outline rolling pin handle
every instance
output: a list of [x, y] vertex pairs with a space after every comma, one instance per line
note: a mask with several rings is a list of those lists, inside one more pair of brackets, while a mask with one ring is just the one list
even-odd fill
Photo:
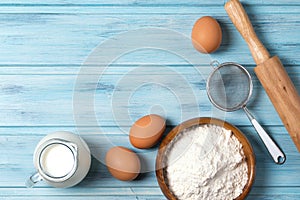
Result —
[[233, 23], [244, 39], [247, 43], [251, 52], [252, 56], [255, 61], [257, 65], [261, 63], [262, 63], [270, 58], [270, 54], [269, 53], [261, 42], [258, 38], [256, 34], [250, 21], [248, 16], [239, 0], [229, 0], [225, 5], [225, 9], [228, 14], [228, 15]]

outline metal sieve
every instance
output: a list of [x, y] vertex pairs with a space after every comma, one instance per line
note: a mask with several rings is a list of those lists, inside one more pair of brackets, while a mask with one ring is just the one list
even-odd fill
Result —
[[260, 137], [271, 156], [276, 164], [283, 164], [285, 161], [285, 155], [257, 121], [249, 111], [246, 106], [251, 96], [253, 87], [252, 81], [251, 77], [249, 73], [242, 65], [232, 62], [228, 62], [220, 64], [216, 61], [212, 61], [211, 65], [214, 69], [208, 78], [206, 87], [208, 96], [212, 104], [219, 109], [228, 112], [235, 111], [241, 109], [243, 109]]

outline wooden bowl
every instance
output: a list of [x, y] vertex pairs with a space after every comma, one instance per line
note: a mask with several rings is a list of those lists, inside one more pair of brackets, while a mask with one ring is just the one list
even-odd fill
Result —
[[156, 176], [160, 187], [165, 196], [170, 200], [175, 200], [177, 199], [174, 195], [169, 189], [167, 184], [166, 175], [166, 167], [164, 161], [165, 152], [169, 143], [174, 139], [176, 135], [183, 131], [185, 129], [197, 125], [212, 124], [220, 126], [232, 131], [232, 132], [241, 143], [245, 155], [248, 168], [248, 181], [245, 186], [241, 195], [236, 198], [236, 200], [241, 200], [245, 198], [248, 194], [254, 181], [255, 175], [255, 156], [252, 148], [249, 142], [242, 132], [234, 126], [224, 121], [218, 119], [212, 118], [195, 118], [184, 122], [172, 129], [168, 135], [164, 139], [159, 147], [158, 153], [156, 159]]

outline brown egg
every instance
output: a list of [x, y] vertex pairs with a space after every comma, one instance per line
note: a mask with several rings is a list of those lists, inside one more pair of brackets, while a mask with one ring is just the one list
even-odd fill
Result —
[[120, 180], [125, 181], [129, 181], [134, 179], [138, 176], [140, 172], [141, 166], [140, 160], [136, 153], [124, 147], [118, 146], [111, 148], [106, 154], [106, 165], [109, 171], [112, 175], [114, 177]]
[[218, 22], [213, 18], [209, 16], [204, 16], [196, 21], [192, 30], [192, 34], [191, 36], [193, 45], [196, 49], [202, 53], [211, 53], [217, 50], [219, 47], [221, 43], [222, 39], [222, 31], [220, 26]]
[[153, 146], [158, 142], [162, 135], [166, 127], [166, 123], [165, 119], [158, 115], [154, 114], [150, 114], [143, 117], [137, 120], [132, 126], [130, 130], [129, 137], [131, 143], [134, 147], [143, 149], [152, 147]]

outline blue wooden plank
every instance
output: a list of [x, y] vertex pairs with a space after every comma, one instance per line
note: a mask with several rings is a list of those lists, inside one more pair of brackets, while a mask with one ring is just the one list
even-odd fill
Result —
[[67, 200], [83, 200], [81, 199], [90, 200], [96, 200], [94, 199], [101, 200], [137, 200], [135, 199], [144, 200], [161, 200], [166, 198], [162, 195], [141, 195], [131, 196], [127, 195], [123, 196], [113, 195], [104, 195], [104, 196], [89, 194], [88, 195], [66, 196], [55, 195], [51, 196], [45, 196], [41, 194], [42, 195], [37, 196], [33, 196], [15, 195], [3, 196], [3, 199], [8, 200], [41, 200], [45, 199], [50, 200], [58, 200], [56, 199], [62, 200], [60, 199]]
[[[98, 132], [97, 127], [86, 127], [80, 130], [81, 135], [87, 142], [90, 147], [93, 154], [99, 161], [103, 161], [106, 151], [113, 145], [119, 145], [127, 147], [137, 152], [142, 160], [143, 171], [147, 172], [137, 180], [132, 182], [125, 182], [114, 179], [108, 172], [104, 164], [94, 159], [93, 160], [91, 169], [87, 177], [78, 187], [79, 188], [110, 187], [158, 187], [154, 171], [154, 167], [157, 149], [155, 148], [148, 150], [138, 150], [133, 148], [130, 144], [128, 138], [128, 132], [122, 132], [122, 130], [128, 130], [129, 127], [101, 127], [102, 132]], [[0, 188], [11, 187], [20, 187], [24, 186], [24, 181], [34, 170], [32, 160], [32, 155], [37, 142], [48, 133], [60, 130], [64, 130], [78, 132], [75, 127], [10, 127], [4, 128], [3, 126], [0, 130], [0, 166], [1, 175], [0, 184]], [[287, 162], [283, 165], [278, 165], [274, 164], [254, 130], [252, 126], [245, 127], [239, 127], [249, 139], [254, 149], [257, 159], [255, 187], [287, 187], [300, 187], [300, 180], [297, 175], [300, 162], [299, 155], [289, 136], [286, 132], [283, 126], [266, 127], [266, 129], [287, 155]], [[44, 183], [40, 183], [37, 187], [48, 187]]]
[[[152, 191], [156, 191], [156, 195], [146, 195], [140, 194], [132, 195], [126, 194], [120, 195], [120, 191], [115, 191], [119, 189], [119, 188], [108, 189], [104, 188], [105, 189], [100, 188], [98, 189], [92, 189], [88, 194], [84, 192], [80, 193], [76, 190], [75, 194], [70, 194], [71, 192], [67, 195], [63, 195], [56, 191], [49, 194], [49, 189], [41, 189], [40, 192], [45, 195], [32, 194], [34, 195], [28, 195], [28, 190], [20, 189], [8, 189], [9, 195], [3, 195], [2, 197], [9, 200], [11, 199], [16, 200], [23, 199], [27, 200], [32, 199], [44, 199], [46, 198], [50, 200], [56, 199], [75, 200], [80, 200], [83, 198], [89, 200], [99, 199], [110, 200], [121, 200], [140, 199], [158, 200], [165, 199], [161, 193], [158, 188], [140, 188], [136, 190], [142, 192], [143, 191], [147, 192]], [[300, 189], [296, 187], [292, 188], [286, 187], [279, 188], [275, 187], [274, 188], [270, 187], [256, 188], [254, 187], [250, 193], [247, 199], [253, 200], [258, 199], [285, 199], [292, 200], [300, 198], [300, 194], [296, 192]], [[134, 191], [137, 188], [133, 188]], [[108, 191], [110, 193], [104, 193]]]
[[[145, 0], [113, 0], [115, 1], [103, 0], [102, 1], [94, 0], [79, 1], [73, 0], [46, 0], [42, 1], [38, 0], [29, 0], [25, 2], [22, 0], [3, 0], [0, 5], [12, 4], [12, 6], [23, 5], [34, 5], [32, 6], [41, 5], [53, 5], [70, 6], [74, 5], [93, 6], [116, 5], [131, 5], [135, 6], [144, 5], [155, 6], [168, 5], [175, 5], [194, 6], [198, 6], [219, 5], [223, 5], [227, 0], [217, 0], [213, 1], [209, 0], [176, 0], [178, 1], [166, 0], [162, 1], [156, 0], [149, 1]], [[250, 1], [240, 1], [245, 4], [258, 6], [259, 5], [299, 5], [299, 1], [295, 0], [282, 0], [272, 1], [268, 2], [260, 0], [254, 0]]]
[[[151, 65], [143, 63], [145, 64], [112, 64], [108, 66], [98, 65], [83, 65], [87, 69], [84, 75], [93, 75], [100, 71], [104, 71], [103, 73], [105, 76], [110, 75], [123, 75], [128, 72], [131, 72], [131, 74], [137, 74], [139, 71], [135, 72], [135, 68], [144, 68], [143, 70], [145, 74], [152, 75], [166, 74], [170, 74], [170, 68], [174, 70], [183, 75], [190, 75], [194, 70], [192, 65], [173, 64], [163, 65], [165, 68], [160, 65]], [[82, 65], [73, 65], [47, 64], [45, 65], [39, 64], [37, 65], [0, 65], [0, 75], [52, 75], [73, 75], [77, 76], [79, 73]], [[292, 65], [286, 65], [284, 66], [289, 75], [297, 85], [298, 79], [300, 72], [299, 67], [300, 69], [300, 64], [296, 64]], [[205, 64], [200, 64], [194, 67], [205, 77], [210, 73], [212, 69]], [[254, 73], [254, 64], [250, 65], [242, 64], [250, 73], [254, 80], [252, 81], [256, 82], [257, 80]], [[226, 61], [228, 60], [219, 60], [219, 62]], [[154, 70], [157, 68], [158, 70]]]
[[[91, 69], [90, 75], [86, 75], [86, 90], [78, 92], [84, 96], [95, 93], [95, 111], [100, 124], [106, 126], [111, 126], [116, 125], [116, 118], [121, 125], [128, 126], [135, 120], [144, 115], [149, 113], [152, 107], [152, 112], [164, 114], [168, 117], [170, 125], [175, 125], [187, 119], [199, 116], [212, 116], [222, 118], [224, 117], [238, 125], [249, 125], [250, 123], [245, 115], [240, 111], [229, 113], [225, 113], [214, 108], [208, 100], [205, 88], [205, 79], [212, 70], [208, 67], [199, 67], [200, 74], [197, 73], [196, 69], [190, 66], [182, 67], [162, 67], [156, 66], [152, 67], [146, 66], [141, 71], [134, 71], [134, 67], [125, 67], [109, 68], [105, 73], [98, 83], [92, 81], [93, 75], [91, 74], [99, 69], [95, 67]], [[44, 68], [33, 67], [31, 68], [26, 67], [25, 69], [18, 69], [13, 73], [18, 74], [21, 70], [25, 75], [0, 75], [0, 89], [1, 99], [0, 106], [3, 112], [0, 113], [1, 119], [0, 125], [7, 126], [61, 125], [63, 126], [74, 125], [74, 111], [73, 104], [74, 86], [76, 79], [76, 72], [78, 68], [71, 73], [53, 74], [35, 75], [34, 73], [43, 73]], [[249, 107], [261, 123], [265, 125], [281, 125], [281, 122], [270, 102], [257, 79], [253, 75], [254, 87], [253, 96], [249, 103]], [[299, 76], [300, 72], [298, 67], [291, 66], [287, 68], [288, 71], [297, 88], [300, 88]], [[91, 123], [91, 120], [94, 113], [85, 113], [86, 125], [98, 125]], [[165, 85], [161, 87], [155, 84], [145, 85], [146, 82], [161, 83]], [[85, 99], [84, 97], [77, 105], [85, 106]], [[13, 69], [8, 67], [4, 70], [12, 73]], [[62, 71], [68, 71], [69, 68], [62, 68]], [[253, 74], [253, 67], [248, 68]], [[26, 75], [26, 70], [33, 75]], [[46, 73], [52, 69], [46, 69]], [[184, 77], [186, 82], [180, 78]], [[181, 96], [181, 100], [176, 98]], [[120, 83], [121, 79], [124, 83]], [[132, 97], [128, 97], [129, 93]], [[188, 109], [183, 106], [188, 106]]]
[[[63, 6], [54, 4], [53, 6], [41, 5], [34, 5], [30, 6], [22, 5], [17, 6], [13, 5], [11, 6], [6, 4], [2, 5], [0, 2], [1, 9], [0, 13], [5, 14], [10, 14], [8, 13], [17, 14], [26, 14], [24, 13], [33, 14], [76, 14], [97, 14], [101, 15], [110, 14], [117, 14], [121, 15], [126, 14], [134, 14], [136, 15], [143, 14], [197, 14], [209, 13], [212, 15], [228, 17], [226, 13], [224, 8], [224, 4], [212, 5], [207, 5], [197, 6], [193, 5], [187, 6], [167, 4], [163, 4], [163, 6], [155, 5], [154, 6], [148, 5], [130, 5], [116, 6], [112, 4], [105, 6], [95, 6], [91, 5], [87, 6], [83, 6], [76, 4]], [[298, 14], [299, 6], [299, 1], [298, 5], [290, 4], [289, 3], [281, 5], [266, 4], [264, 5], [254, 5], [244, 4], [248, 14], [252, 17], [257, 14], [284, 14], [288, 15], [293, 14]], [[212, 4], [216, 1], [210, 1]]]
[[[58, 14], [32, 14], [30, 9], [29, 14], [6, 14], [0, 15], [0, 20], [6, 22], [0, 25], [2, 32], [0, 40], [3, 46], [0, 50], [1, 56], [0, 63], [5, 64], [30, 64], [50, 63], [55, 64], [59, 63], [64, 64], [81, 64], [93, 49], [99, 44], [109, 38], [128, 30], [151, 27], [161, 27], [178, 31], [189, 37], [194, 21], [201, 16], [210, 14], [216, 17], [224, 27], [224, 41], [220, 50], [210, 56], [222, 60], [237, 60], [244, 64], [254, 64], [247, 46], [232, 25], [223, 8], [219, 8], [215, 14], [209, 12], [217, 9], [198, 8], [186, 9], [177, 8], [182, 11], [177, 14], [168, 14], [168, 10], [174, 11], [171, 9], [167, 9], [153, 8], [155, 14], [149, 14], [146, 6], [144, 10], [130, 7], [119, 10], [114, 8], [109, 9], [100, 7], [101, 9], [95, 10], [96, 14], [90, 14], [91, 10], [87, 10], [87, 14], [78, 14], [76, 10], [70, 9], [71, 14], [64, 14], [65, 10], [60, 11]], [[252, 20], [259, 36], [270, 50], [271, 54], [278, 54], [281, 58], [284, 64], [294, 64], [300, 62], [298, 54], [299, 37], [297, 33], [300, 31], [300, 27], [298, 22], [299, 16], [299, 7], [285, 8], [279, 9], [290, 12], [288, 14], [272, 13], [266, 14], [265, 11], [272, 11], [275, 9], [268, 7], [262, 7], [263, 11], [253, 11]], [[136, 55], [131, 54], [118, 61], [129, 64], [140, 63], [142, 57], [144, 62], [151, 63], [157, 62], [164, 63], [182, 63], [181, 59], [166, 56], [165, 52], [156, 53], [157, 57], [153, 57], [151, 51], [141, 52]], [[143, 17], [139, 17], [127, 13], [133, 13], [140, 12]], [[116, 13], [128, 12], [120, 17], [114, 17]], [[191, 45], [186, 51], [193, 53], [194, 51]], [[35, 10], [42, 12], [42, 9], [31, 8]], [[109, 14], [104, 13], [109, 11], [114, 13]], [[294, 31], [289, 31], [292, 26]], [[21, 9], [23, 13], [25, 9]]]
[[[39, 190], [44, 193], [43, 196], [53, 198], [57, 195], [58, 190], [61, 197], [71, 198], [72, 197], [76, 198], [76, 195], [97, 196], [97, 195], [102, 196], [107, 196], [109, 197], [115, 195], [118, 199], [118, 195], [121, 199], [123, 195], [124, 196], [130, 197], [147, 195], [154, 197], [162, 196], [160, 189], [156, 187], [141, 187], [119, 188], [112, 188], [106, 188], [90, 188], [91, 195], [89, 191], [84, 188], [73, 188], [65, 190], [59, 189], [54, 189], [40, 188]], [[260, 188], [254, 187], [250, 194], [250, 197], [258, 195], [264, 196], [264, 193], [269, 195], [281, 197], [284, 190], [287, 195], [293, 195], [299, 196], [299, 192], [298, 187], [293, 188], [289, 187], [282, 187], [282, 189], [274, 187], [266, 187]], [[14, 194], [15, 192], [15, 196], [18, 196], [16, 193], [19, 193], [19, 196], [23, 195], [28, 197], [29, 196], [33, 197], [33, 198], [37, 196], [36, 192], [36, 188], [31, 189], [18, 188], [14, 189], [7, 189], [6, 191], [0, 188], [0, 192], [4, 195]], [[282, 199], [280, 198], [274, 198], [277, 199]]]
[[[62, 194], [62, 190], [58, 190], [40, 189], [39, 191], [44, 195], [38, 195], [36, 192], [38, 190], [33, 190], [34, 192], [29, 192], [25, 189], [16, 189], [0, 190], [2, 192], [3, 190], [5, 195], [1, 196], [5, 199], [11, 199], [15, 200], [24, 199], [42, 199], [46, 198], [50, 200], [57, 199], [70, 199], [79, 200], [83, 198], [88, 200], [101, 199], [114, 200], [143, 199], [158, 200], [165, 199], [161, 192], [160, 192], [158, 188], [132, 188], [131, 187], [132, 191], [124, 192], [124, 189], [116, 188], [101, 188], [97, 189], [90, 189], [90, 193], [85, 189], [84, 191], [79, 189], [73, 190], [69, 190], [67, 194]], [[276, 187], [268, 187], [258, 188], [254, 187], [250, 193], [247, 199], [285, 199], [292, 200], [297, 199], [300, 197], [298, 192], [300, 188], [296, 187], [293, 188], [285, 187], [280, 188]], [[152, 195], [143, 195], [143, 193], [151, 193], [152, 191]]]

